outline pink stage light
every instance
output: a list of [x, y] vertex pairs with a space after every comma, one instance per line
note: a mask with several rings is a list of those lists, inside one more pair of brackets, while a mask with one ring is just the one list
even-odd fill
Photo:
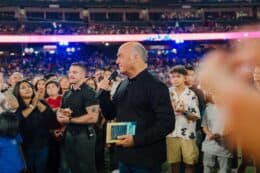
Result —
[[116, 42], [139, 41], [165, 41], [184, 40], [182, 41], [189, 40], [222, 40], [233, 39], [256, 38], [260, 38], [260, 32], [230, 32], [226, 33], [204, 33], [182, 34], [134, 34], [122, 35], [124, 34], [118, 35], [0, 35], [0, 43], [44, 43], [65, 42]]

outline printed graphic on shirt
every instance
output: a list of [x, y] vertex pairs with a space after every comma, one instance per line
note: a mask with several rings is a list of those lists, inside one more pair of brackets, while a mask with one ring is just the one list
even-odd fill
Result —
[[184, 109], [186, 113], [187, 112], [192, 113], [200, 119], [200, 115], [198, 103], [198, 99], [194, 92], [191, 90], [187, 88], [179, 95], [175, 92], [175, 87], [171, 87], [169, 90], [172, 103], [174, 105], [175, 117], [176, 115], [175, 127], [174, 131], [167, 136], [170, 137], [180, 137], [184, 139], [195, 139], [196, 122], [187, 119], [185, 114], [184, 113], [176, 112], [177, 109]]

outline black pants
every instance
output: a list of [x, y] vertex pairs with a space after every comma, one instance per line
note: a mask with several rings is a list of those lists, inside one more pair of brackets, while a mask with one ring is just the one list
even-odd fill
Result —
[[97, 172], [100, 173], [104, 173], [105, 171], [105, 129], [98, 128], [94, 129], [96, 130], [96, 137], [97, 135], [96, 144], [95, 152], [96, 164]]
[[59, 172], [60, 164], [60, 149], [61, 141], [56, 141], [56, 140], [51, 138], [49, 141], [49, 153], [48, 157], [49, 155], [48, 162], [48, 173], [57, 173]]
[[61, 173], [66, 173], [70, 171], [72, 173], [96, 173], [95, 158], [95, 151], [96, 135], [94, 131], [91, 134], [84, 131], [77, 134], [74, 134], [68, 131], [66, 132], [63, 145], [62, 148], [62, 164], [61, 162], [62, 169]]

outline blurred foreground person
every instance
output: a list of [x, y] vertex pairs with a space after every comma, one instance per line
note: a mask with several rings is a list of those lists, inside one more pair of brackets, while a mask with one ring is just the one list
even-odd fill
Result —
[[[222, 102], [219, 104], [225, 109], [227, 121], [227, 128], [230, 133], [232, 133], [241, 144], [246, 152], [255, 156], [256, 161], [259, 163], [260, 159], [260, 139], [257, 137], [260, 131], [258, 123], [260, 119], [259, 113], [260, 111], [260, 100], [259, 93], [252, 86], [243, 80], [239, 79], [236, 74], [239, 68], [249, 65], [258, 66], [260, 65], [260, 39], [242, 39], [234, 42], [232, 49], [228, 51], [222, 50], [217, 50], [206, 55], [205, 61], [201, 65], [199, 77], [203, 88], [214, 90]], [[254, 26], [252, 27], [246, 27], [242, 30], [252, 31], [260, 30], [260, 26]]]

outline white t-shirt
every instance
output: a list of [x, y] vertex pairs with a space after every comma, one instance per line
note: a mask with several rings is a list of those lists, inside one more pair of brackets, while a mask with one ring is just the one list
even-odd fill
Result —
[[110, 95], [113, 96], [114, 96], [115, 93], [117, 88], [121, 82], [121, 80], [116, 80], [118, 81], [113, 81], [113, 83], [110, 91]]
[[[179, 137], [185, 139], [195, 139], [196, 126], [196, 122], [189, 120], [183, 114], [175, 112], [175, 127], [174, 131], [170, 133], [167, 137]], [[186, 111], [194, 113], [199, 119], [200, 117], [200, 115], [198, 103], [198, 99], [194, 92], [191, 90], [187, 88], [178, 96], [178, 95], [175, 91], [175, 87], [174, 87], [169, 88], [169, 90], [172, 103], [173, 102], [179, 102], [177, 101], [183, 102], [184, 108]]]
[[[211, 133], [216, 134], [216, 133], [222, 135], [223, 135], [223, 133], [225, 125], [226, 120], [225, 122], [224, 112], [214, 104], [207, 104], [207, 106], [205, 110], [202, 122], [202, 127], [204, 127], [208, 128]], [[222, 140], [221, 142], [217, 142], [214, 140], [208, 140], [208, 138], [206, 137], [202, 144], [202, 151], [207, 153], [210, 154], [223, 157], [232, 157], [232, 155], [231, 151], [227, 148], [226, 143], [226, 141]]]

